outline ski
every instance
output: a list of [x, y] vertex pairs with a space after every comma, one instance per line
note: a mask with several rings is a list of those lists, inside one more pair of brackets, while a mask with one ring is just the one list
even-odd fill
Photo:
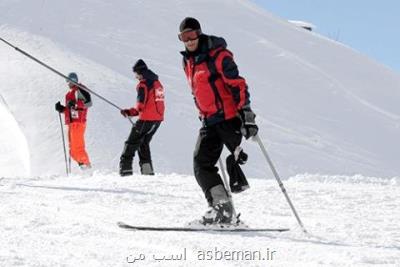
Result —
[[117, 225], [121, 228], [130, 230], [145, 231], [168, 231], [191, 232], [209, 232], [207, 231], [216, 232], [283, 232], [291, 230], [287, 228], [254, 228], [234, 227], [224, 226], [211, 228], [203, 227], [202, 228], [196, 227], [168, 227], [158, 226], [160, 227], [130, 225], [123, 222], [118, 222]]

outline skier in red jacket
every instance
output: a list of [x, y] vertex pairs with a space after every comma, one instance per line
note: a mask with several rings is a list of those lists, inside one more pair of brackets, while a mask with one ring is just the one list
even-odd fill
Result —
[[185, 73], [193, 94], [195, 103], [199, 111], [203, 126], [200, 130], [194, 154], [194, 171], [196, 179], [204, 193], [209, 205], [209, 209], [203, 217], [202, 224], [223, 223], [234, 223], [233, 212], [233, 206], [216, 167], [217, 162], [225, 145], [231, 153], [227, 160], [227, 169], [230, 179], [230, 186], [233, 193], [237, 193], [245, 190], [249, 187], [246, 178], [239, 165], [247, 162], [247, 155], [243, 151], [240, 145], [243, 136], [247, 139], [257, 134], [258, 128], [255, 122], [255, 115], [250, 107], [250, 97], [245, 79], [240, 76], [237, 66], [233, 59], [233, 55], [227, 48], [227, 44], [223, 38], [203, 34], [199, 23], [196, 19], [188, 17], [181, 21], [178, 38], [184, 43], [185, 49], [182, 53]]
[[[81, 169], [86, 169], [91, 168], [90, 160], [85, 148], [85, 141], [84, 136], [86, 128], [86, 123], [88, 108], [92, 105], [90, 93], [80, 88], [71, 82], [68, 81], [69, 90], [65, 97], [65, 106], [58, 102], [56, 103], [55, 108], [59, 113], [64, 113], [65, 117], [65, 123], [68, 127], [68, 137], [71, 157], [78, 163]], [[76, 73], [69, 73], [68, 78], [78, 84], [78, 77]], [[83, 87], [85, 86], [79, 84]]]
[[145, 175], [154, 175], [153, 165], [152, 164], [150, 148], [149, 144], [153, 136], [159, 127], [164, 118], [164, 89], [156, 74], [150, 70], [142, 59], [139, 59], [133, 67], [133, 71], [139, 82], [136, 88], [137, 92], [137, 102], [135, 107], [121, 110], [121, 113], [124, 117], [129, 116], [140, 116], [132, 128], [129, 136], [125, 143], [124, 149], [120, 158], [119, 172], [121, 176], [133, 175], [132, 166], [132, 162], [136, 151], [138, 151], [139, 157], [139, 162], [141, 173]]

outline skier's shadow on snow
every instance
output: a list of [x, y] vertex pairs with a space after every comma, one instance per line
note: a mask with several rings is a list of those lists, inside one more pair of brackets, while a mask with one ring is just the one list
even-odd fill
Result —
[[126, 189], [114, 189], [92, 188], [71, 187], [61, 186], [51, 186], [39, 185], [19, 184], [15, 184], [18, 186], [33, 188], [40, 188], [54, 190], [72, 191], [87, 192], [112, 193], [110, 194], [132, 194], [148, 196], [168, 197], [168, 198], [173, 197], [175, 196], [169, 195], [163, 195], [150, 192], [145, 192], [136, 190]]

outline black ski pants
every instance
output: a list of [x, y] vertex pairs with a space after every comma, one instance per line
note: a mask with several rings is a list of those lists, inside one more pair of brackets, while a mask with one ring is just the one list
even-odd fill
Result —
[[140, 166], [145, 163], [151, 163], [151, 159], [150, 142], [154, 134], [155, 134], [161, 123], [160, 121], [148, 121], [138, 120], [132, 128], [129, 136], [125, 143], [124, 149], [120, 158], [122, 165], [132, 168], [132, 161], [136, 151], [138, 151], [139, 157], [139, 162]]
[[[194, 171], [196, 179], [205, 194], [206, 198], [209, 203], [212, 203], [212, 197], [210, 196], [209, 189], [215, 186], [223, 183], [218, 171], [218, 167], [216, 165], [221, 155], [224, 144], [233, 155], [235, 150], [240, 144], [242, 139], [241, 126], [241, 121], [238, 117], [233, 119], [227, 120], [211, 126], [205, 126], [200, 129], [198, 138], [194, 153]], [[235, 164], [237, 168], [240, 168], [238, 164]]]

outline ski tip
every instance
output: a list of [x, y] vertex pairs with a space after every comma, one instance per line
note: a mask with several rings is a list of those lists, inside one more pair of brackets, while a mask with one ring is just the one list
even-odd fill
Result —
[[118, 220], [117, 224], [119, 227], [124, 228], [128, 228], [129, 226], [129, 225], [123, 222], [119, 221]]

